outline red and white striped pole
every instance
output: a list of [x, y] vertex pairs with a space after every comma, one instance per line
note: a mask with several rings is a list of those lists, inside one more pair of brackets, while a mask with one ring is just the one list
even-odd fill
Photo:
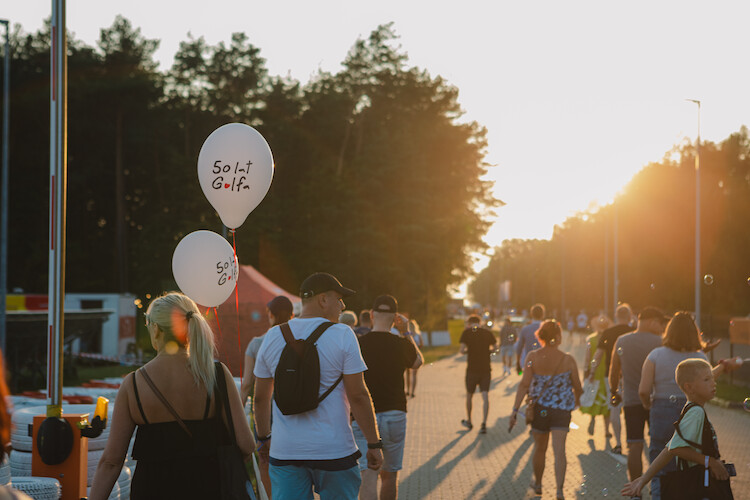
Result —
[[50, 135], [50, 205], [49, 211], [50, 233], [48, 299], [48, 359], [47, 386], [48, 402], [47, 417], [62, 415], [62, 390], [64, 321], [65, 277], [66, 207], [67, 167], [67, 58], [66, 13], [65, 0], [52, 0], [51, 36]]

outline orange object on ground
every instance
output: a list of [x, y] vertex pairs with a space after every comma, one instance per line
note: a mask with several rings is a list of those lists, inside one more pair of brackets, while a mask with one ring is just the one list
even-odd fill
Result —
[[82, 437], [78, 424], [87, 420], [90, 414], [65, 414], [61, 417], [70, 424], [73, 434], [72, 449], [69, 455], [62, 463], [55, 465], [48, 465], [43, 462], [38, 449], [38, 432], [42, 424], [46, 419], [47, 415], [38, 415], [33, 418], [32, 476], [56, 478], [60, 483], [62, 488], [61, 500], [78, 500], [87, 496], [88, 448], [88, 438]]

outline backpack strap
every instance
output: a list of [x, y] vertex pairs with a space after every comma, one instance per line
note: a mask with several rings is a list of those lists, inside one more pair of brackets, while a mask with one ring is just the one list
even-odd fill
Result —
[[328, 389], [319, 397], [318, 402], [319, 403], [323, 401], [337, 386], [343, 379], [343, 373], [342, 373], [333, 385]]
[[155, 384], [147, 373], [144, 366], [139, 369], [145, 380], [152, 390], [169, 412], [173, 415], [177, 422], [184, 431], [192, 438], [192, 434], [185, 424], [164, 396], [158, 389]]
[[329, 327], [335, 324], [332, 322], [328, 321], [320, 324], [306, 340], [306, 342], [315, 343], [320, 337]]
[[297, 352], [298, 356], [302, 356], [302, 346], [297, 343], [292, 333], [288, 323], [282, 323], [280, 327], [283, 337], [287, 345], [294, 349]]
[[[700, 406], [694, 403], [689, 402], [683, 409], [679, 418], [674, 424], [675, 429], [680, 438], [690, 445], [702, 451], [701, 453], [705, 454], [703, 443], [699, 444], [685, 438], [681, 433], [679, 425], [681, 421], [685, 415], [692, 407]], [[706, 424], [707, 417], [704, 409], [704, 428]]]

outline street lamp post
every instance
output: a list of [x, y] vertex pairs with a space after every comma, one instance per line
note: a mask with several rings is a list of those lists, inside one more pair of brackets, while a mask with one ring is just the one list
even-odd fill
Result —
[[701, 324], [701, 278], [700, 259], [701, 255], [700, 240], [700, 145], [700, 135], [701, 125], [700, 120], [701, 100], [688, 99], [687, 100], [696, 104], [698, 108], [698, 129], [696, 145], [695, 172], [695, 177], [696, 189], [695, 193], [696, 199], [695, 226], [695, 262], [694, 277], [695, 299], [695, 320], [700, 330]]
[[10, 51], [9, 38], [10, 24], [8, 20], [0, 20], [0, 24], [4, 25], [5, 33], [4, 68], [2, 135], [2, 184], [0, 195], [0, 314], [0, 349], [5, 353], [7, 329], [6, 324], [7, 268], [8, 236], [8, 219], [9, 167], [8, 163], [9, 155], [9, 111], [10, 103], [9, 99], [10, 73]]

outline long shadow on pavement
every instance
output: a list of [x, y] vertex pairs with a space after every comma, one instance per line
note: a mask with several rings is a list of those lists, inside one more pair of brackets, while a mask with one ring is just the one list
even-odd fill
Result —
[[[476, 447], [479, 441], [479, 436], [471, 443], [453, 459], [438, 466], [446, 453], [459, 443], [460, 440], [469, 434], [469, 432], [463, 432], [454, 439], [425, 463], [415, 470], [406, 478], [401, 482], [399, 488], [409, 492], [412, 488], [411, 483], [421, 484], [420, 491], [424, 493], [420, 498], [428, 498], [431, 491], [436, 489], [439, 484], [445, 479], [450, 471], [465, 457]], [[429, 481], [429, 486], [425, 488], [426, 479], [420, 479], [420, 476], [432, 476], [437, 473], [437, 481]]]
[[[511, 498], [501, 493], [506, 489], [501, 485], [511, 484], [516, 480], [515, 478], [519, 473], [519, 468], [523, 457], [533, 445], [533, 438], [527, 437], [516, 450], [504, 469], [495, 482], [485, 495], [484, 500], [493, 500], [499, 498]], [[531, 477], [532, 471], [532, 465], [529, 459], [520, 471], [521, 478], [517, 480], [528, 483]]]

